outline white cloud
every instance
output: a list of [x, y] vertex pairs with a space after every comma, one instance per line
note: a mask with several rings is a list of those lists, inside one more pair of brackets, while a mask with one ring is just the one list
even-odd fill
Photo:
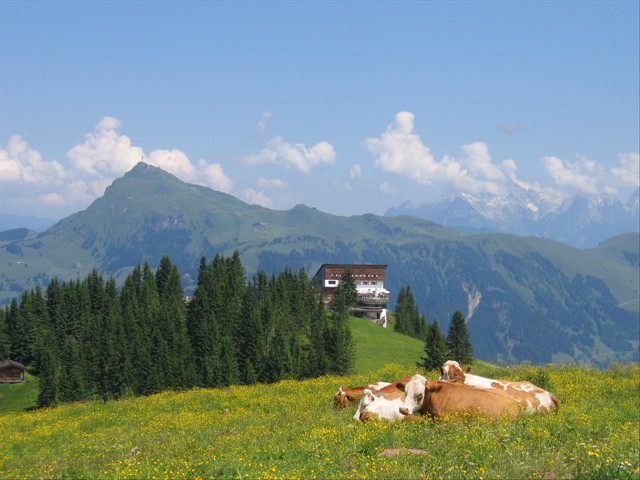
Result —
[[29, 147], [28, 142], [19, 135], [15, 135], [10, 138], [6, 149], [0, 147], [0, 184], [25, 185], [25, 184], [32, 185], [36, 184], [43, 185], [48, 185], [53, 181], [66, 178], [66, 173], [63, 166], [56, 161], [44, 161], [39, 152]]
[[119, 134], [118, 130], [123, 125], [120, 121], [112, 117], [105, 117], [96, 126], [94, 132], [85, 135], [85, 141], [69, 150], [67, 155], [77, 170], [90, 178], [101, 178], [110, 180], [107, 184], [116, 177], [130, 170], [140, 161], [156, 166], [173, 174], [185, 182], [196, 183], [227, 192], [232, 189], [233, 183], [224, 173], [220, 164], [211, 164], [201, 159], [196, 166], [183, 151], [177, 149], [165, 150], [155, 150], [146, 155], [141, 147], [134, 146], [128, 136]]
[[611, 174], [624, 186], [629, 186], [637, 188], [640, 186], [640, 154], [637, 152], [632, 152], [628, 153], [619, 154], [620, 166], [611, 169]]
[[601, 170], [597, 167], [596, 163], [583, 157], [579, 157], [575, 162], [567, 161], [554, 156], [547, 156], [542, 159], [543, 166], [545, 170], [558, 186], [566, 186], [575, 188], [584, 193], [594, 194], [598, 192], [597, 186], [598, 178], [601, 174]]
[[233, 187], [233, 181], [228, 177], [224, 173], [221, 165], [217, 163], [213, 164], [208, 164], [205, 160], [200, 160], [199, 165], [203, 180], [202, 184], [223, 192], [229, 193]]
[[391, 185], [387, 182], [384, 182], [378, 186], [379, 190], [385, 195], [391, 196], [395, 195], [395, 191]]
[[259, 133], [263, 133], [266, 129], [268, 120], [272, 117], [272, 113], [268, 111], [264, 111], [256, 127], [256, 129]]
[[462, 191], [499, 193], [504, 190], [511, 177], [515, 177], [515, 162], [499, 165], [492, 162], [487, 145], [481, 141], [462, 146], [459, 157], [446, 156], [439, 162], [434, 159], [429, 149], [414, 130], [414, 115], [410, 112], [399, 112], [395, 117], [395, 121], [377, 138], [369, 138], [365, 140], [364, 145], [374, 157], [376, 167], [384, 171], [406, 177], [420, 184], [438, 186], [442, 188], [455, 188]]
[[505, 177], [504, 173], [500, 167], [492, 162], [487, 145], [481, 141], [462, 146], [462, 151], [465, 156], [462, 161], [462, 163], [472, 177], [492, 181], [503, 181]]
[[268, 208], [272, 208], [272, 200], [268, 197], [262, 192], [259, 192], [251, 188], [244, 189], [244, 196], [247, 202], [251, 204], [258, 205]]
[[280, 189], [288, 187], [288, 183], [280, 179], [268, 179], [261, 176], [258, 180], [258, 185], [264, 188], [278, 188]]
[[359, 164], [355, 164], [350, 168], [349, 172], [349, 176], [350, 180], [353, 180], [361, 176], [362, 174], [361, 166]]
[[259, 154], [244, 158], [244, 162], [250, 165], [272, 164], [285, 166], [287, 168], [294, 167], [304, 173], [309, 173], [313, 168], [331, 165], [336, 161], [336, 154], [332, 145], [324, 141], [317, 144], [310, 148], [301, 143], [293, 143], [285, 142], [280, 136], [276, 136], [267, 142], [267, 146], [261, 150]]
[[118, 133], [123, 123], [112, 117], [104, 117], [96, 126], [93, 132], [86, 134], [83, 142], [71, 148], [66, 154], [71, 164], [66, 170], [58, 161], [44, 161], [39, 152], [31, 148], [21, 136], [15, 135], [9, 139], [7, 148], [0, 148], [0, 183], [4, 195], [0, 198], [10, 209], [18, 211], [28, 208], [32, 211], [51, 214], [51, 209], [67, 210], [83, 208], [103, 194], [107, 186], [117, 177], [130, 170], [141, 161], [157, 166], [175, 175], [186, 182], [202, 184], [228, 193], [233, 187], [233, 182], [224, 173], [220, 163], [211, 164], [204, 160], [194, 164], [185, 153], [179, 150], [156, 150], [146, 155], [141, 147], [134, 146], [129, 137]]
[[389, 125], [386, 131], [381, 134], [380, 138], [369, 138], [364, 141], [364, 146], [374, 157], [376, 167], [384, 171], [408, 177], [419, 183], [426, 184], [431, 183], [433, 174], [438, 169], [428, 147], [423, 144], [420, 138], [414, 131], [414, 114], [410, 112], [399, 112], [395, 117], [395, 122]]
[[144, 159], [144, 153], [141, 147], [133, 146], [128, 136], [118, 134], [117, 130], [121, 127], [121, 122], [113, 117], [104, 117], [96, 126], [94, 132], [85, 135], [85, 141], [81, 144], [75, 146], [68, 151], [67, 156], [71, 161], [76, 170], [83, 173], [94, 177], [99, 176], [107, 176], [114, 177], [130, 170], [139, 162]]

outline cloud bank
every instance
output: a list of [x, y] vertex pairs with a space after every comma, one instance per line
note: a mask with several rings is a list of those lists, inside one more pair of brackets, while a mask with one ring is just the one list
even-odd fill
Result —
[[303, 173], [308, 173], [313, 169], [318, 167], [329, 166], [335, 163], [336, 159], [336, 153], [333, 146], [325, 141], [319, 143], [309, 148], [301, 143], [291, 143], [287, 142], [280, 136], [276, 136], [268, 141], [266, 146], [257, 154], [243, 158], [243, 162], [248, 165], [264, 165], [268, 164], [284, 166], [286, 168], [294, 168]]
[[[565, 196], [577, 193], [614, 195], [640, 187], [640, 156], [638, 152], [619, 153], [616, 166], [604, 168], [595, 161], [579, 154], [572, 159], [549, 155], [540, 159], [541, 172], [545, 173], [553, 184], [543, 188], [537, 183], [529, 183], [517, 176], [518, 166], [514, 158], [498, 162], [492, 159], [488, 145], [481, 141], [462, 145], [458, 152], [436, 159], [416, 129], [415, 114], [401, 110], [380, 135], [367, 138], [361, 144], [374, 162], [361, 161], [332, 170], [337, 163], [337, 152], [331, 143], [323, 141], [311, 146], [287, 141], [281, 136], [271, 137], [257, 154], [239, 157], [242, 165], [276, 166], [279, 172], [272, 178], [264, 176], [264, 169], [244, 169], [244, 184], [238, 187], [238, 192], [247, 202], [273, 208], [279, 192], [290, 191], [281, 197], [301, 202], [308, 201], [306, 191], [293, 191], [300, 184], [301, 174], [310, 179], [321, 189], [348, 190], [359, 199], [374, 192], [379, 195], [397, 197], [407, 193], [408, 182], [425, 191], [424, 198], [413, 199], [420, 201], [433, 196], [433, 191], [504, 194], [517, 187]], [[92, 131], [84, 135], [82, 141], [68, 150], [66, 162], [46, 159], [20, 135], [10, 137], [6, 147], [0, 147], [0, 200], [7, 211], [45, 216], [64, 215], [83, 208], [103, 194], [108, 185], [142, 161], [166, 170], [186, 182], [204, 185], [223, 192], [231, 192], [235, 185], [220, 163], [213, 163], [203, 159], [192, 161], [185, 152], [178, 149], [145, 151], [134, 144], [128, 136], [120, 133], [122, 121], [108, 116], [101, 119]], [[263, 133], [272, 114], [264, 111], [256, 129]], [[382, 180], [371, 169], [387, 173]], [[316, 169], [322, 169], [322, 175], [309, 176]], [[290, 208], [287, 204], [275, 208]]]
[[233, 182], [225, 175], [221, 166], [202, 159], [195, 164], [181, 150], [155, 150], [146, 155], [141, 147], [133, 145], [129, 137], [118, 132], [122, 125], [121, 121], [112, 117], [104, 117], [96, 126], [94, 131], [86, 134], [83, 142], [76, 145], [66, 153], [70, 165], [66, 168], [57, 161], [45, 161], [38, 152], [30, 147], [25, 139], [18, 135], [11, 137], [6, 149], [0, 147], [0, 184], [12, 203], [12, 210], [28, 209], [44, 216], [52, 210], [65, 210], [81, 208], [103, 194], [106, 188], [116, 178], [129, 171], [140, 161], [159, 167], [190, 183], [195, 183], [226, 192], [233, 188]]
[[[542, 189], [538, 184], [530, 184], [516, 176], [517, 164], [512, 158], [496, 164], [491, 158], [488, 147], [485, 142], [476, 142], [462, 146], [459, 155], [445, 156], [438, 162], [415, 130], [415, 117], [413, 113], [404, 111], [396, 114], [395, 119], [379, 137], [368, 138], [362, 143], [373, 157], [375, 167], [384, 172], [407, 178], [420, 185], [438, 187], [444, 190], [477, 193], [502, 194], [507, 192], [516, 186], [527, 189]], [[624, 187], [638, 187], [640, 158], [637, 152], [619, 154], [620, 165], [607, 171], [592, 160], [580, 155], [574, 160], [561, 159], [554, 156], [547, 156], [541, 159], [542, 167], [556, 186], [574, 193], [597, 194], [616, 194]], [[380, 189], [387, 194], [392, 191], [387, 185]]]

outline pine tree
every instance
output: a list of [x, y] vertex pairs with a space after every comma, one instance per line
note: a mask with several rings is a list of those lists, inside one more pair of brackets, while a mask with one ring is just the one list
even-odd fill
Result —
[[259, 271], [247, 285], [242, 305], [243, 309], [242, 316], [244, 320], [243, 327], [238, 330], [237, 334], [240, 376], [240, 382], [247, 384], [256, 383], [260, 377], [260, 370], [259, 366], [264, 364], [265, 344], [264, 335], [264, 328], [262, 320], [262, 309], [265, 302], [268, 284], [267, 276], [264, 271]]
[[355, 287], [355, 282], [348, 268], [342, 276], [339, 284], [330, 303], [330, 308], [332, 312], [328, 328], [326, 333], [325, 342], [328, 352], [328, 357], [331, 363], [330, 372], [336, 374], [343, 374], [350, 373], [353, 369], [355, 361], [355, 346], [348, 323], [350, 307], [355, 304], [357, 297], [357, 291]]
[[58, 360], [58, 356], [56, 352], [55, 338], [51, 334], [43, 337], [41, 344], [39, 345], [37, 357], [37, 367], [39, 382], [39, 392], [37, 402], [38, 406], [42, 407], [53, 406], [57, 400], [57, 390], [58, 386], [57, 382]]
[[407, 286], [402, 288], [399, 293], [394, 314], [395, 318], [395, 331], [408, 335], [414, 338], [424, 339], [428, 328], [428, 323], [425, 317], [420, 314], [411, 289]]
[[0, 313], [0, 360], [7, 359], [11, 357], [11, 342], [9, 334], [8, 326], [9, 306], [6, 306]]
[[197, 285], [192, 299], [188, 306], [187, 319], [187, 326], [189, 338], [194, 351], [194, 354], [198, 385], [204, 387], [218, 387], [218, 376], [220, 368], [220, 354], [218, 344], [219, 330], [214, 309], [215, 303], [215, 292], [216, 286], [213, 266], [207, 263], [206, 258], [202, 257], [199, 268]]
[[447, 336], [446, 344], [449, 349], [450, 359], [456, 360], [458, 363], [467, 365], [471, 363], [473, 359], [472, 355], [473, 351], [469, 333], [466, 326], [466, 322], [464, 316], [460, 310], [456, 310], [452, 317]]
[[187, 336], [186, 315], [186, 309], [184, 303], [184, 293], [180, 280], [180, 275], [177, 268], [170, 260], [168, 256], [163, 256], [155, 276], [159, 296], [160, 308], [158, 316], [159, 330], [164, 333], [166, 339], [169, 360], [166, 375], [166, 386], [170, 388], [186, 388], [194, 385], [196, 377], [192, 347]]
[[438, 370], [449, 357], [448, 349], [445, 338], [440, 329], [437, 319], [428, 327], [426, 335], [424, 350], [425, 357], [421, 357], [422, 362], [416, 365], [423, 367], [427, 370]]

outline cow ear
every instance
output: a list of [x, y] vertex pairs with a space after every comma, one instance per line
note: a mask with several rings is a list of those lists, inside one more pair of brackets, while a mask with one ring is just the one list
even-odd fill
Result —
[[405, 385], [402, 383], [397, 383], [396, 386], [397, 389], [404, 392], [405, 390]]
[[464, 371], [462, 372], [469, 373], [471, 369], [471, 367], [465, 367], [461, 369]]
[[440, 383], [436, 381], [431, 380], [427, 380], [425, 391], [437, 391], [441, 389], [442, 387]]

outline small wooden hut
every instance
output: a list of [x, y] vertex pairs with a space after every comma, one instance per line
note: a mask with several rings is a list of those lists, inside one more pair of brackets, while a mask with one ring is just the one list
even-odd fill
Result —
[[25, 366], [22, 363], [8, 359], [0, 361], [0, 383], [17, 383], [23, 381], [24, 379]]

